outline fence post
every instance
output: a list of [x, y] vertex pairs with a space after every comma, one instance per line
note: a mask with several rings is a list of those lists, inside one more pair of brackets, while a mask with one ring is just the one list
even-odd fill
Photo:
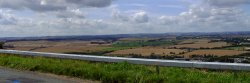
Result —
[[156, 65], [156, 73], [159, 74], [160, 74], [160, 66]]

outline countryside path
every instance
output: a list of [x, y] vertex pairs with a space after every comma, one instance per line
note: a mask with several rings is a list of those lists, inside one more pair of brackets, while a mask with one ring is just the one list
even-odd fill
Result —
[[7, 68], [0, 67], [0, 83], [98, 83], [98, 82], [87, 80], [82, 80], [74, 78], [70, 78], [62, 76], [53, 75], [49, 74], [44, 74], [35, 72], [23, 71], [16, 70]]

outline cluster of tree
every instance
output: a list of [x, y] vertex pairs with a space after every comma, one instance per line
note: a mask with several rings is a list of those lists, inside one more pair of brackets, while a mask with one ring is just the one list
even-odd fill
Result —
[[134, 53], [128, 55], [133, 58], [142, 58], [155, 59], [167, 59], [171, 60], [177, 58], [183, 58], [183, 56], [170, 55], [166, 55], [164, 56], [158, 55], [154, 53], [150, 53], [152, 54], [149, 56], [143, 56], [140, 54], [132, 54]]
[[237, 45], [242, 42], [247, 42], [249, 41], [245, 39], [247, 38], [224, 38], [223, 40], [226, 42], [232, 43], [233, 45]]

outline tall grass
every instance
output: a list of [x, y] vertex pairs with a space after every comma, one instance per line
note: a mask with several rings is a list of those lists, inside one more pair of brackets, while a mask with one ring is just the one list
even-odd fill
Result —
[[82, 78], [85, 79], [99, 80], [104, 83], [249, 83], [250, 81], [250, 72], [234, 71], [217, 71], [203, 70], [184, 68], [165, 67], [161, 67], [160, 72], [159, 74], [156, 73], [155, 68], [154, 66], [135, 65], [124, 62], [120, 63], [110, 63], [92, 62], [75, 60], [59, 59], [52, 58], [36, 57], [23, 57], [15, 55], [5, 54], [0, 54], [0, 65], [3, 66], [17, 69], [22, 70], [26, 70], [43, 72], [52, 73], [60, 75], [64, 75]]

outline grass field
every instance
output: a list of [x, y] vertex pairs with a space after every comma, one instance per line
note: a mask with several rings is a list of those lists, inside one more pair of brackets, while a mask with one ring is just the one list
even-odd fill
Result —
[[227, 47], [221, 49], [231, 50], [235, 50], [242, 51], [247, 50], [245, 48], [249, 47], [247, 46], [231, 46]]
[[162, 67], [160, 68], [160, 72], [158, 75], [155, 71], [155, 67], [151, 66], [135, 65], [124, 62], [120, 63], [108, 63], [92, 62], [75, 60], [57, 59], [52, 58], [34, 57], [23, 57], [14, 55], [6, 54], [0, 54], [0, 66], [3, 66], [16, 69], [23, 70], [37, 71], [41, 72], [52, 73], [60, 75], [64, 75], [82, 78], [85, 79], [99, 80], [104, 83], [249, 83], [250, 79], [250, 72], [236, 71], [222, 71], [224, 70], [218, 71], [204, 70], [184, 68], [166, 67]]

